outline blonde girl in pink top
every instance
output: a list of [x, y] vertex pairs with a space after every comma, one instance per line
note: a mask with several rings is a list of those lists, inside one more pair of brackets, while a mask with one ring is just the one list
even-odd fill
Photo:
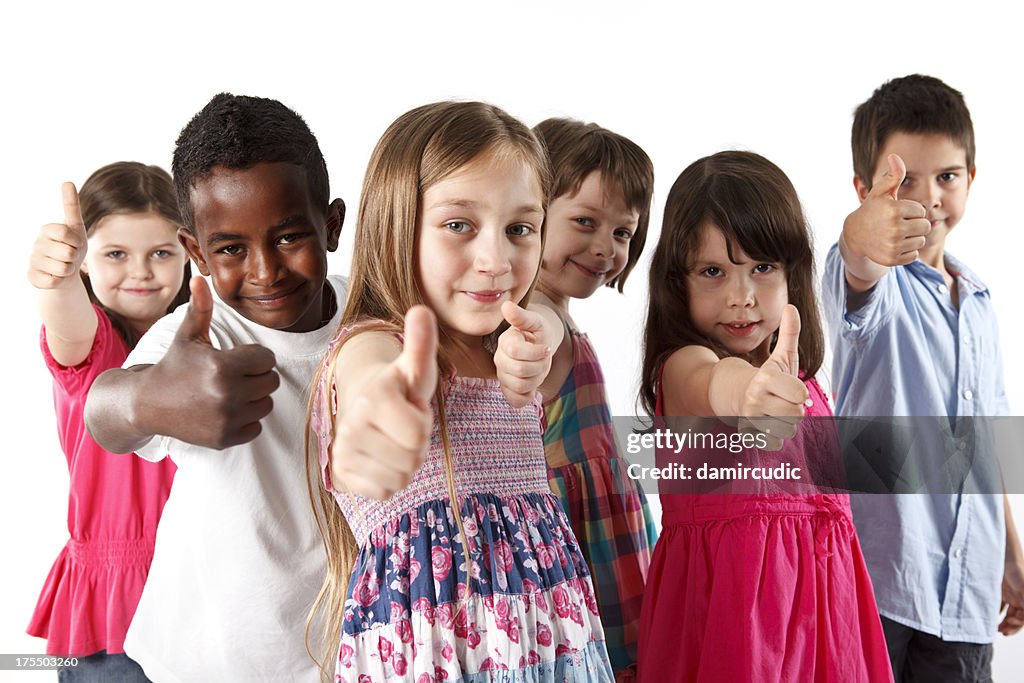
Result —
[[154, 464], [131, 456], [111, 454], [97, 445], [86, 431], [82, 410], [92, 381], [105, 370], [120, 367], [139, 337], [157, 320], [187, 299], [189, 267], [176, 235], [181, 222], [171, 177], [162, 169], [133, 162], [117, 162], [97, 170], [85, 181], [80, 196], [72, 183], [63, 184], [64, 222], [43, 225], [31, 252], [28, 279], [39, 290], [39, 305], [43, 326], [39, 340], [43, 358], [54, 379], [54, 400], [59, 439], [69, 466], [68, 540], [46, 579], [27, 633], [47, 639], [47, 654], [75, 656], [77, 665], [60, 672], [60, 681], [106, 680], [147, 681], [141, 669], [124, 654], [123, 643], [149, 570], [159, 518], [171, 487], [175, 467], [167, 460]]

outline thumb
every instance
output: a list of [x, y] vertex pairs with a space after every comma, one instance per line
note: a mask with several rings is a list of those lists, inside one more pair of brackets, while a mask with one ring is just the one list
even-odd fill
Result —
[[188, 309], [177, 333], [177, 338], [203, 342], [210, 344], [209, 328], [212, 316], [213, 302], [209, 287], [202, 276], [193, 276], [190, 281], [190, 288], [191, 296]]
[[887, 158], [888, 168], [886, 172], [877, 179], [871, 192], [874, 196], [883, 197], [888, 197], [894, 200], [898, 199], [899, 190], [906, 176], [906, 167], [904, 162], [900, 156], [896, 154], [890, 154]]
[[405, 317], [403, 350], [396, 362], [399, 374], [403, 380], [407, 389], [407, 398], [422, 408], [426, 408], [437, 386], [437, 359], [438, 337], [436, 318], [428, 307], [420, 305], [409, 309]]
[[81, 237], [84, 243], [86, 237], [86, 231], [83, 220], [78, 192], [74, 184], [70, 182], [66, 182], [62, 184], [62, 195], [64, 210], [64, 224]]
[[788, 303], [783, 310], [776, 345], [770, 357], [783, 371], [793, 376], [797, 376], [799, 371], [799, 338], [801, 326], [799, 313], [796, 307]]
[[543, 318], [538, 314], [520, 306], [515, 302], [511, 301], [507, 301], [502, 304], [501, 311], [503, 316], [508, 323], [512, 326], [523, 332], [534, 333], [540, 332], [543, 328]]

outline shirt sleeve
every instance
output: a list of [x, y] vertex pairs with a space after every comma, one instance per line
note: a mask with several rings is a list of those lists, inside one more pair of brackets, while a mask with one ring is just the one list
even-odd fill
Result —
[[839, 324], [838, 333], [850, 341], [870, 335], [890, 318], [899, 298], [897, 281], [900, 274], [897, 267], [892, 268], [865, 296], [863, 304], [853, 312], [847, 308], [849, 290], [845, 275], [845, 265], [836, 243], [828, 252], [822, 282], [823, 305], [826, 317], [833, 325]]
[[67, 394], [85, 394], [97, 376], [108, 369], [120, 367], [128, 352], [126, 345], [114, 329], [107, 315], [98, 307], [93, 305], [97, 318], [97, 327], [92, 346], [87, 357], [80, 363], [74, 366], [62, 366], [53, 356], [47, 343], [45, 325], [40, 329], [40, 347], [46, 366], [60, 389]]

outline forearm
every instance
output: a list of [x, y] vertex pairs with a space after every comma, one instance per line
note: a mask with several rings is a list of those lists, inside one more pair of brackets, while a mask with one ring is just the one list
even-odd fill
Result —
[[98, 321], [84, 285], [79, 278], [69, 278], [62, 287], [39, 291], [38, 304], [41, 319], [45, 329], [47, 345], [56, 361], [66, 366], [74, 366], [86, 359], [93, 344], [97, 329]]
[[1003, 497], [1006, 537], [1006, 546], [1005, 557], [1007, 563], [1014, 562], [1021, 563], [1024, 559], [1024, 552], [1022, 550], [1018, 534], [1013, 517], [1010, 502], [1008, 495], [1004, 492]]
[[106, 450], [116, 453], [130, 453], [144, 445], [158, 433], [146, 420], [147, 412], [145, 402], [139, 399], [147, 394], [146, 385], [151, 376], [152, 366], [136, 366], [130, 369], [114, 369], [104, 372], [94, 381], [87, 398], [84, 414], [87, 429], [95, 441]]

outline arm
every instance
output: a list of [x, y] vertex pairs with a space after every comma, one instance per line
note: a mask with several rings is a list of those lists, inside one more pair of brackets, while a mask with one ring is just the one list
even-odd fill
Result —
[[64, 202], [65, 224], [48, 224], [42, 227], [32, 249], [28, 274], [29, 282], [39, 290], [39, 309], [50, 353], [57, 362], [66, 367], [73, 367], [83, 362], [89, 355], [95, 338], [98, 322], [79, 272], [87, 251], [87, 237], [76, 190], [73, 184], [65, 183], [62, 188]]
[[270, 395], [279, 385], [273, 353], [259, 345], [245, 345], [226, 350], [215, 349], [210, 342], [209, 329], [212, 313], [212, 297], [203, 278], [196, 277], [191, 281], [192, 301], [165, 355], [155, 364], [107, 371], [98, 377], [90, 390], [85, 407], [85, 423], [96, 442], [111, 452], [124, 453], [136, 450], [158, 435], [171, 437], [187, 443], [214, 449], [221, 449], [253, 440], [261, 431], [260, 420], [271, 412], [273, 404]]
[[[906, 176], [906, 167], [901, 158], [893, 154], [888, 157], [888, 170], [875, 179], [870, 191], [859, 178], [854, 179], [862, 205], [846, 218], [839, 242], [839, 248], [844, 262], [846, 279], [851, 295], [869, 292], [892, 266], [909, 264], [916, 260], [920, 249], [924, 247], [930, 227], [924, 207], [920, 203], [898, 199], [898, 192]], [[847, 305], [855, 310], [863, 301], [863, 297], [857, 297]]]
[[431, 400], [437, 386], [437, 325], [433, 313], [424, 306], [416, 306], [406, 314], [404, 343], [400, 344], [391, 333], [368, 331], [351, 338], [342, 345], [335, 362], [333, 379], [337, 394], [338, 407], [329, 454], [330, 477], [333, 488], [383, 500], [408, 485], [419, 468], [429, 445], [432, 423]]
[[1002, 585], [1002, 603], [1006, 610], [1006, 614], [998, 628], [999, 632], [1008, 636], [1017, 633], [1024, 625], [1024, 555], [1012, 515], [1009, 497], [1004, 492], [1003, 497], [1006, 532], [1006, 547]]

